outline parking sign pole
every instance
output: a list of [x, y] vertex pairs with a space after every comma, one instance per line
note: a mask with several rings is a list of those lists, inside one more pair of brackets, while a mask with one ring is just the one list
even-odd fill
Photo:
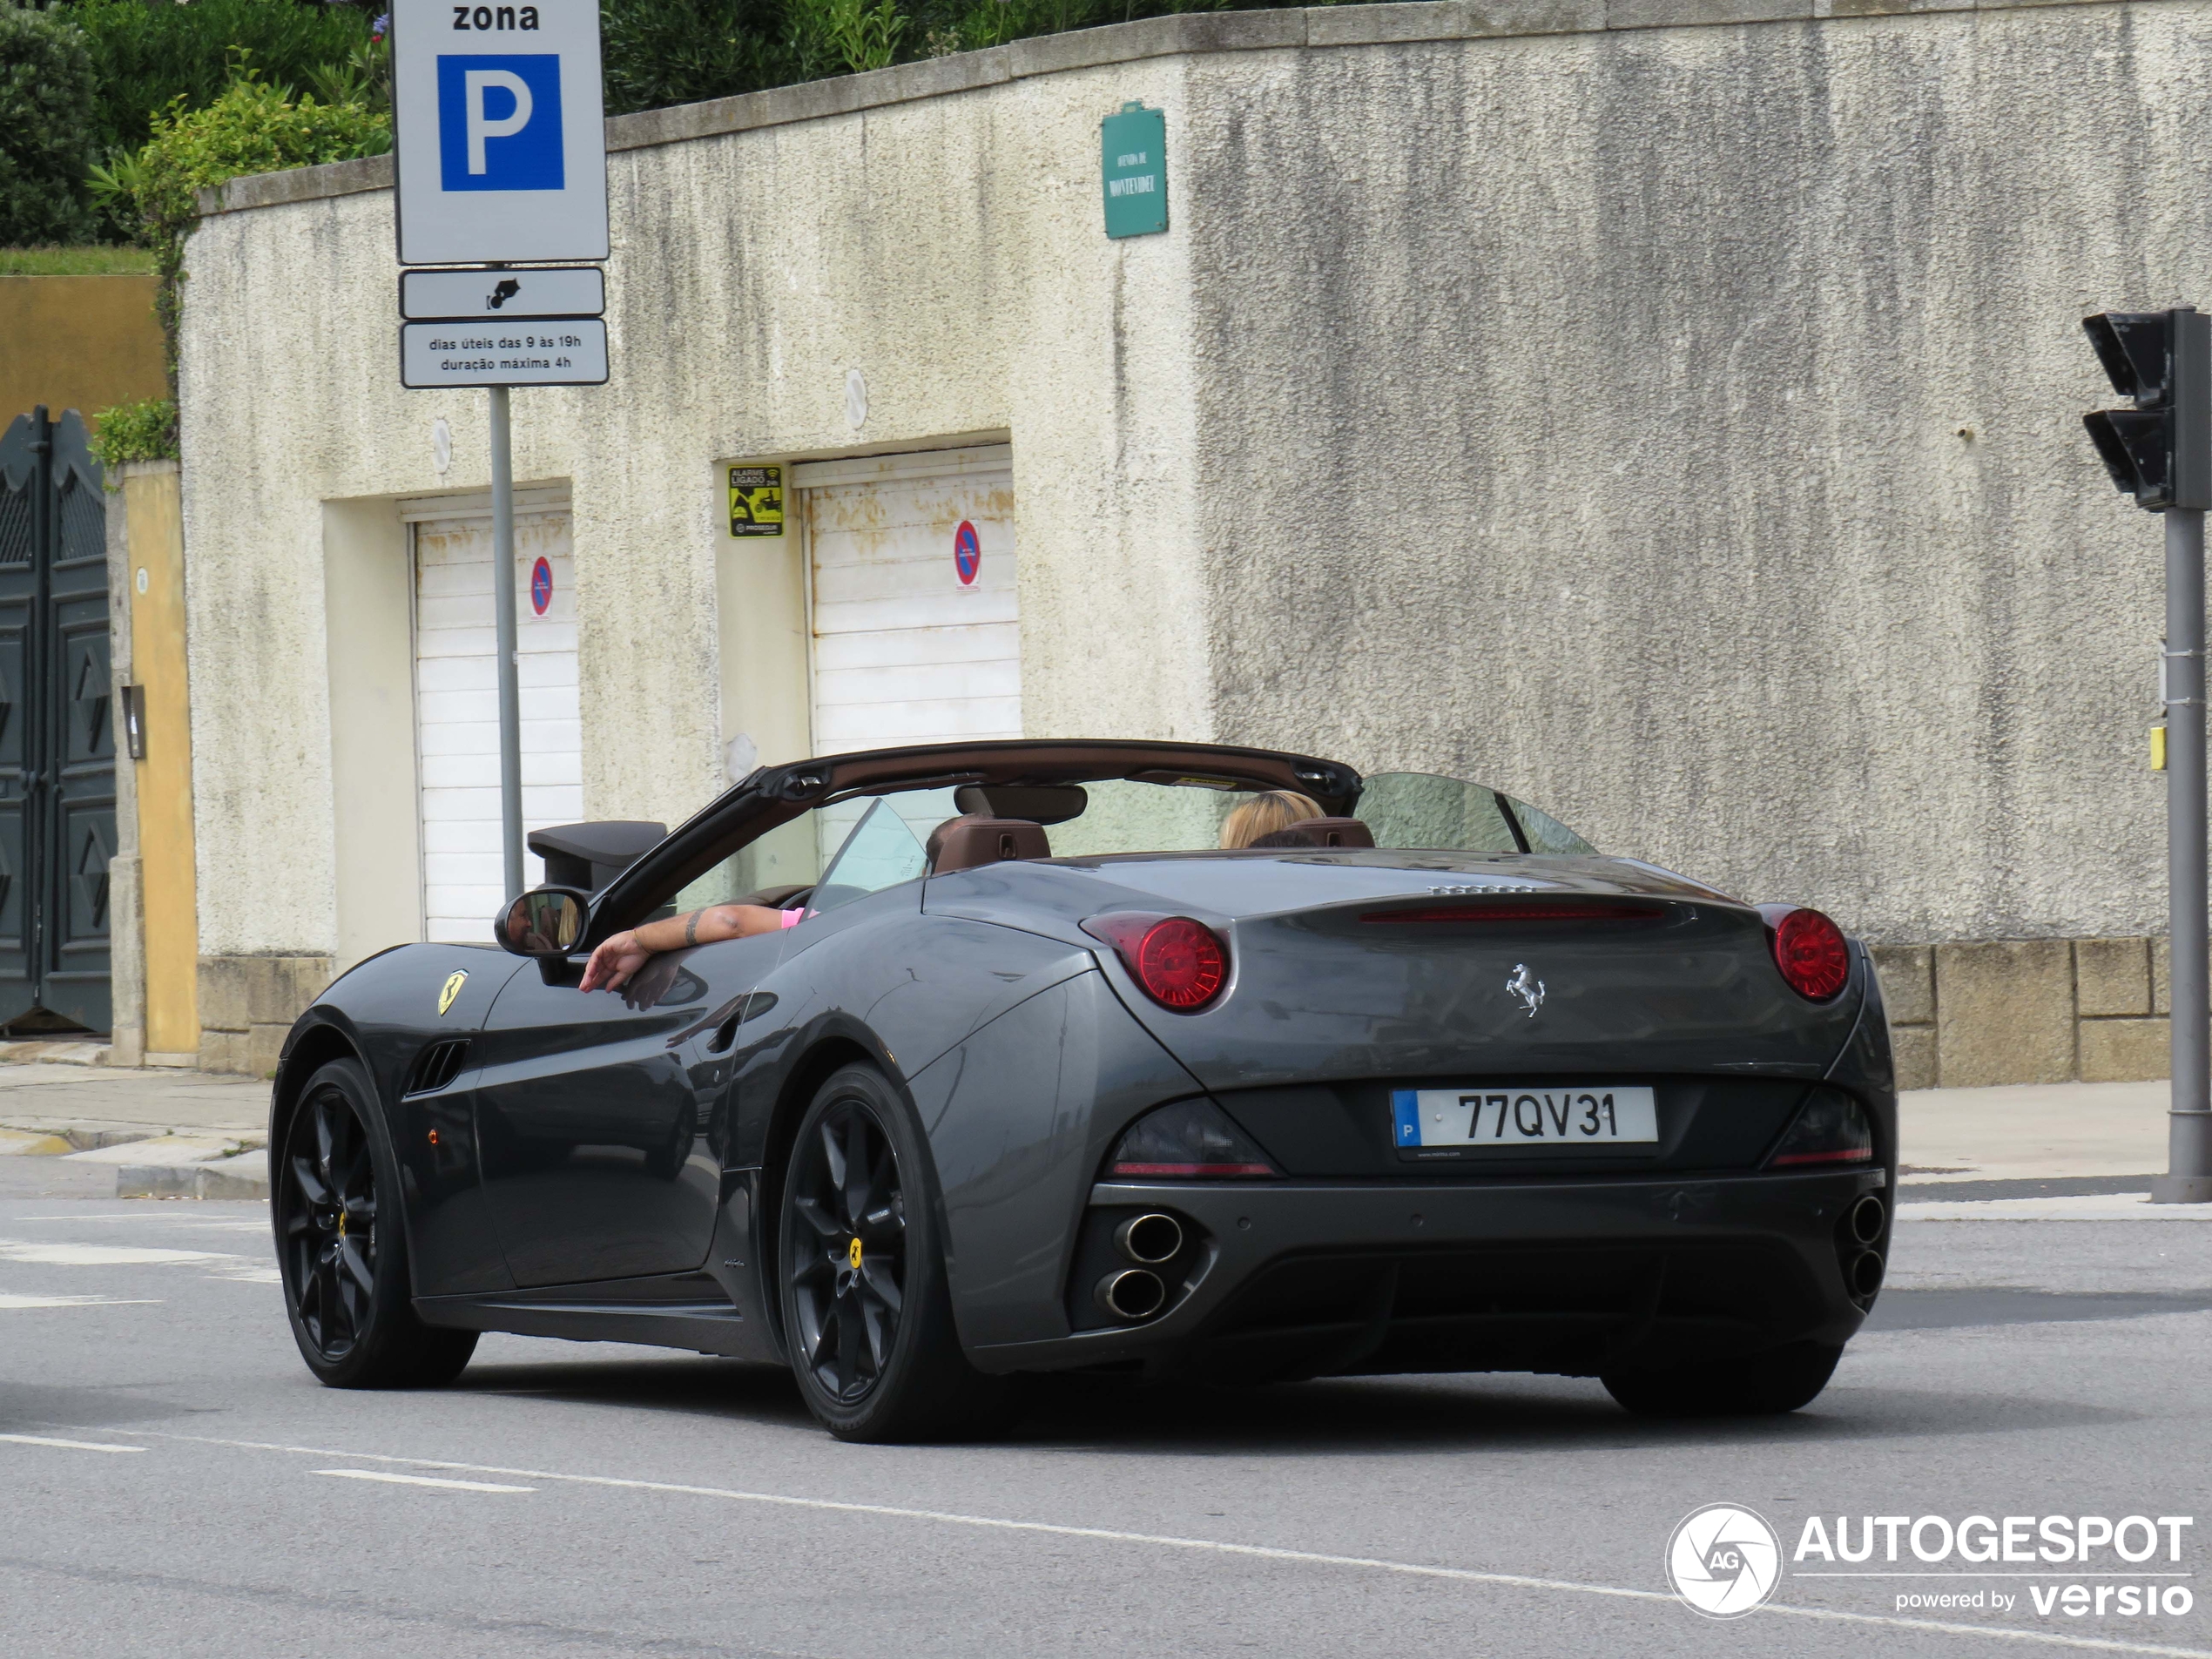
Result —
[[2204, 511], [2178, 507], [2165, 510], [2167, 609], [2164, 666], [2169, 866], [2171, 1094], [2168, 1174], [2154, 1178], [2154, 1199], [2165, 1202], [2212, 1201], [2212, 945], [2208, 944], [2208, 830], [2205, 642], [2206, 638]]
[[493, 529], [494, 596], [504, 886], [509, 901], [524, 891], [524, 876], [517, 634], [509, 389], [502, 385], [489, 388]]

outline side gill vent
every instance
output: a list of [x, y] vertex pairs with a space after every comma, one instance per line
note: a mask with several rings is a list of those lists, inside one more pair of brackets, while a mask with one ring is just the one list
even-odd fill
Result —
[[436, 1091], [448, 1085], [463, 1068], [470, 1044], [467, 1037], [441, 1041], [426, 1048], [417, 1062], [407, 1092], [410, 1096]]

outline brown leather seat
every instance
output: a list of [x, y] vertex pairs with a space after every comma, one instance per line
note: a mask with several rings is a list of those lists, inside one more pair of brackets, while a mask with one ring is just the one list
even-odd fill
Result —
[[1363, 821], [1355, 818], [1324, 816], [1298, 820], [1285, 827], [1287, 833], [1298, 833], [1308, 837], [1313, 845], [1325, 847], [1373, 848], [1375, 845], [1372, 832]]
[[946, 821], [930, 833], [926, 846], [932, 874], [944, 874], [1006, 860], [1049, 858], [1051, 854], [1044, 827], [1034, 821], [968, 813]]

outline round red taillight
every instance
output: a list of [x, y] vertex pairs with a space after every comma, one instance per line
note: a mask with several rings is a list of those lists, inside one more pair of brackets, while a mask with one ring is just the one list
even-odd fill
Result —
[[1821, 912], [1808, 908], [1795, 908], [1782, 916], [1773, 927], [1773, 949], [1778, 969], [1794, 991], [1811, 1001], [1827, 1001], [1843, 991], [1850, 976], [1850, 954], [1846, 938], [1835, 922]]
[[1201, 1008], [1219, 993], [1227, 977], [1227, 955], [1221, 941], [1205, 925], [1187, 917], [1171, 917], [1156, 922], [1143, 934], [1130, 955], [1133, 972], [1146, 993], [1164, 1006], [1181, 1012]]

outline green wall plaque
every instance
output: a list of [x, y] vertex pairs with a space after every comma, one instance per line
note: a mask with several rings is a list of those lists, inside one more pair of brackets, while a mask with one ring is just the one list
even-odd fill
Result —
[[1105, 231], [1110, 239], [1165, 231], [1168, 226], [1166, 185], [1164, 112], [1132, 102], [1102, 121], [1102, 174]]

